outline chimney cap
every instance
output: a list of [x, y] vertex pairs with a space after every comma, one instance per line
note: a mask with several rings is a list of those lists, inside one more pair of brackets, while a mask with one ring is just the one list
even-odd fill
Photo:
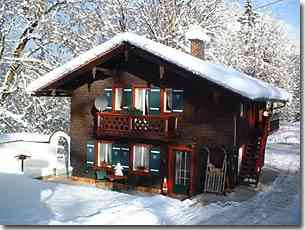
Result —
[[207, 31], [202, 28], [202, 27], [198, 25], [194, 25], [189, 28], [185, 35], [187, 39], [192, 40], [200, 40], [206, 42], [210, 42], [210, 38], [207, 34]]

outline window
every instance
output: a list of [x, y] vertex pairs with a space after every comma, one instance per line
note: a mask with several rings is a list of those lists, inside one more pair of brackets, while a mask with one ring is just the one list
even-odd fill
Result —
[[171, 112], [172, 110], [172, 89], [167, 89], [169, 88], [165, 89], [164, 94], [164, 111], [167, 112]]
[[122, 167], [126, 170], [128, 170], [129, 166], [129, 147], [127, 144], [113, 143], [112, 146], [112, 166], [116, 167], [117, 163], [120, 163]]
[[144, 88], [135, 88], [135, 108], [141, 111], [143, 115], [147, 115], [148, 113], [148, 104], [149, 98], [148, 89]]
[[98, 153], [99, 151], [98, 158], [98, 163], [100, 167], [101, 162], [108, 164], [111, 164], [111, 160], [112, 154], [111, 155], [112, 149], [112, 144], [110, 143], [99, 143], [98, 148]]
[[183, 112], [183, 92], [185, 91], [177, 89], [173, 89], [172, 92], [172, 111], [175, 112]]
[[115, 88], [115, 111], [120, 111], [122, 108], [122, 102], [123, 92], [123, 88]]
[[107, 102], [106, 109], [103, 111], [111, 111], [112, 109], [112, 88], [105, 88], [104, 90], [104, 94], [106, 98]]
[[149, 150], [148, 146], [142, 145], [137, 145], [133, 146], [133, 170], [137, 170], [144, 171], [148, 172], [149, 170]]
[[130, 88], [126, 88], [116, 87], [114, 90], [114, 104], [115, 102], [114, 109], [116, 111], [120, 111], [123, 109], [128, 109], [131, 107], [132, 101], [132, 89]]
[[164, 92], [164, 112], [183, 112], [183, 90], [176, 89], [172, 89], [166, 88]]
[[122, 106], [123, 109], [130, 109], [132, 102], [132, 89], [130, 88], [124, 88], [123, 91]]
[[161, 158], [160, 151], [160, 147], [158, 146], [152, 146], [150, 150], [150, 157], [149, 166], [150, 174], [153, 175], [159, 175], [160, 171]]
[[160, 113], [160, 88], [154, 87], [149, 90], [149, 114], [152, 115], [159, 115]]
[[93, 165], [94, 163], [94, 144], [87, 143], [87, 148], [86, 163], [89, 165]]

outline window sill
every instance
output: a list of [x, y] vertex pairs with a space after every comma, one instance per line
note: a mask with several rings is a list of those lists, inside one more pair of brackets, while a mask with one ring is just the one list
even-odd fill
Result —
[[149, 176], [150, 175], [149, 172], [150, 171], [140, 170], [132, 170], [130, 173], [130, 175], [134, 175]]
[[97, 170], [101, 170], [108, 171], [112, 172], [113, 170], [112, 166], [104, 163], [98, 166], [95, 166], [96, 171]]

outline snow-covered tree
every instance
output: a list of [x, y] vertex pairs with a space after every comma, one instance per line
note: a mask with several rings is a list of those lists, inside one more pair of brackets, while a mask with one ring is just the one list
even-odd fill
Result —
[[[52, 69], [49, 60], [46, 56], [45, 50], [46, 44], [43, 46], [39, 46], [37, 41], [42, 41], [44, 35], [43, 24], [49, 23], [52, 18], [53, 14], [59, 10], [61, 6], [65, 5], [67, 1], [50, 1], [48, 2], [40, 0], [19, 0], [15, 1], [4, 1], [1, 10], [1, 49], [0, 67], [1, 65], [0, 102], [0, 123], [1, 121], [0, 131], [4, 132], [23, 131], [27, 130], [32, 131], [36, 130], [43, 131], [47, 124], [59, 124], [56, 126], [49, 126], [49, 132], [57, 128], [55, 127], [67, 127], [67, 116], [56, 112], [53, 118], [47, 113], [55, 108], [59, 110], [61, 106], [58, 107], [58, 101], [62, 101], [62, 99], [43, 98], [33, 98], [25, 92], [26, 85], [34, 79]], [[67, 103], [60, 103], [68, 113], [67, 107]]]

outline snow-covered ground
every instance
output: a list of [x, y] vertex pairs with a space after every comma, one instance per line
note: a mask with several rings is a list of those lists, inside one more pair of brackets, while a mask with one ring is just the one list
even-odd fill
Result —
[[56, 168], [56, 174], [62, 174], [66, 172], [66, 167], [64, 159], [57, 159], [56, 150], [56, 146], [49, 143], [50, 136], [46, 135], [42, 135], [29, 133], [15, 133], [13, 134], [4, 134], [0, 135], [0, 173], [10, 173], [21, 174], [21, 161], [16, 158], [16, 156], [22, 154], [29, 156], [31, 157], [25, 160], [24, 161], [24, 174], [31, 177], [38, 177], [42, 176], [53, 175]]
[[[218, 224], [269, 224], [290, 225], [300, 224], [300, 175], [299, 171], [300, 165], [300, 149], [299, 124], [284, 125], [279, 132], [273, 135], [272, 140], [279, 140], [268, 143], [265, 166], [258, 188], [251, 188], [244, 186], [240, 186], [233, 192], [225, 196], [209, 194], [202, 194], [186, 200], [182, 201], [159, 195], [151, 195], [138, 193], [134, 195], [104, 190], [89, 186], [71, 185], [47, 182], [32, 179], [23, 175], [11, 174], [0, 172], [0, 224], [82, 224], [86, 225], [137, 224], [143, 225], [150, 224], [207, 224], [211, 225]], [[294, 139], [293, 143], [285, 143], [288, 135]]]

